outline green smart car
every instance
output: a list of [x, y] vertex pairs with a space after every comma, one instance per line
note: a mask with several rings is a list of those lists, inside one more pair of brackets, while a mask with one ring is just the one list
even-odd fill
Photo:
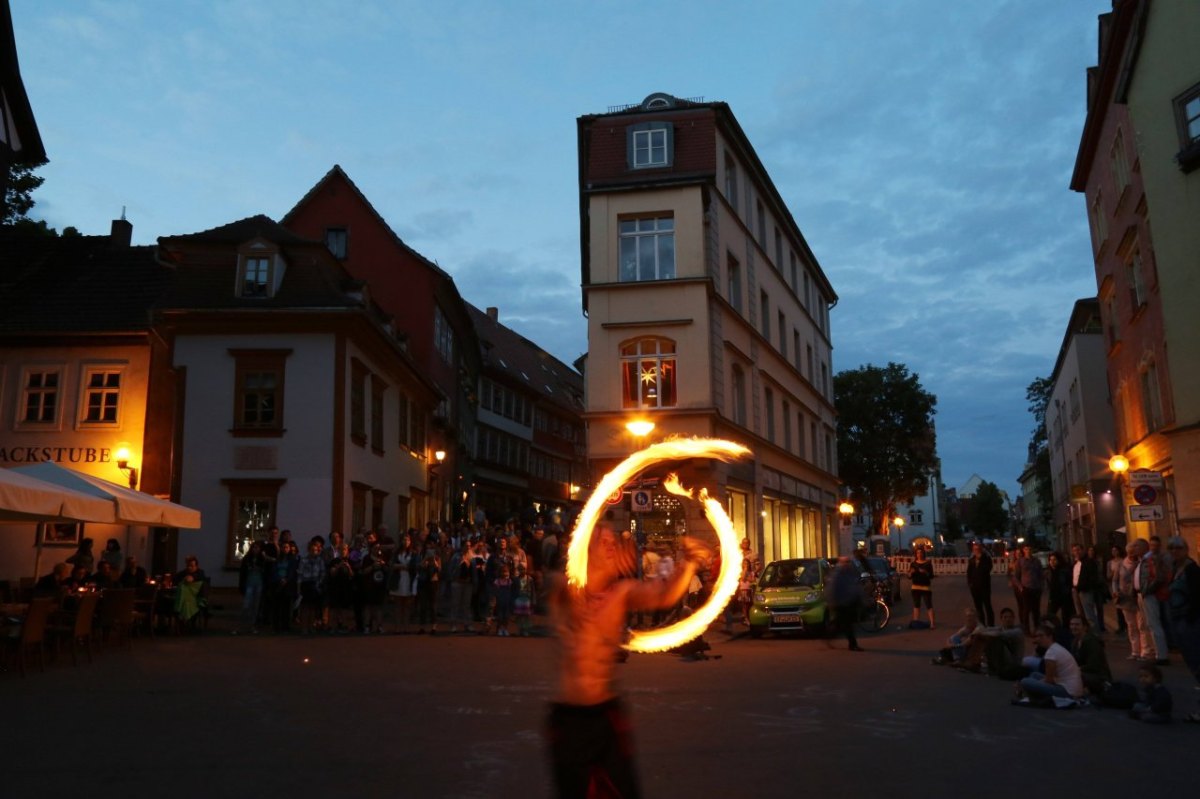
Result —
[[753, 602], [749, 615], [751, 636], [757, 638], [768, 632], [800, 632], [822, 629], [829, 619], [824, 588], [825, 578], [831, 567], [826, 560], [818, 558], [800, 558], [775, 561], [768, 565], [754, 587]]

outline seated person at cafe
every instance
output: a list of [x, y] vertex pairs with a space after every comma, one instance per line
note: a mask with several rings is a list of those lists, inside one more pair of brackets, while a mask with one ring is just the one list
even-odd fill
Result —
[[72, 569], [70, 564], [63, 562], [55, 565], [52, 571], [38, 579], [34, 587], [34, 596], [56, 596], [63, 589], [67, 587], [67, 583], [71, 575]]
[[130, 556], [125, 559], [124, 569], [121, 574], [119, 579], [120, 585], [124, 588], [139, 588], [145, 586], [148, 582], [148, 575], [145, 569], [138, 564], [136, 558]]
[[87, 584], [102, 590], [119, 587], [118, 575], [115, 572], [111, 564], [106, 560], [100, 559], [96, 564], [97, 571], [88, 577]]
[[86, 567], [79, 565], [74, 565], [70, 575], [63, 585], [71, 590], [76, 590], [89, 584], [90, 575]]

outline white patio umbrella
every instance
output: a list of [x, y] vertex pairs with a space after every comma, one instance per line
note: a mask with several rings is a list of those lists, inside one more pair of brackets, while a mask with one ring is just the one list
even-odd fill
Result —
[[197, 510], [165, 500], [86, 474], [47, 461], [10, 470], [69, 490], [105, 500], [113, 504], [115, 517], [109, 521], [118, 524], [164, 526], [182, 528], [199, 528], [201, 524], [201, 513]]
[[31, 522], [63, 522], [76, 521], [112, 523], [116, 520], [116, 506], [111, 500], [41, 480], [13, 469], [0, 469], [0, 521]]

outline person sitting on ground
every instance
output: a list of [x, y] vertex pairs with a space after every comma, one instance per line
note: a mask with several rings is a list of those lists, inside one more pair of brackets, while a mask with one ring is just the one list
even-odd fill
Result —
[[1002, 608], [999, 615], [1000, 626], [994, 627], [983, 627], [972, 637], [972, 641], [963, 659], [952, 665], [976, 673], [982, 672], [985, 658], [987, 663], [988, 673], [999, 678], [1013, 680], [1023, 677], [1026, 673], [1020, 664], [1024, 649], [1024, 631], [1016, 622], [1016, 613], [1010, 608]]
[[1170, 722], [1172, 713], [1172, 698], [1170, 692], [1162, 683], [1162, 672], [1155, 664], [1145, 663], [1140, 666], [1138, 672], [1138, 700], [1129, 711], [1129, 717], [1143, 722], [1160, 724]]
[[964, 624], [946, 640], [946, 646], [941, 649], [938, 656], [933, 659], [934, 665], [957, 664], [965, 659], [968, 651], [977, 636], [984, 629], [980, 626], [977, 611], [973, 608], [966, 608], [964, 616]]
[[1019, 682], [1014, 704], [1051, 705], [1054, 698], [1073, 699], [1078, 700], [1084, 698], [1086, 692], [1079, 667], [1070, 652], [1055, 640], [1056, 630], [1052, 624], [1042, 623], [1036, 630], [1035, 641], [1039, 647], [1046, 647], [1042, 661], [1044, 671], [1034, 673]]
[[1112, 683], [1112, 674], [1107, 660], [1103, 641], [1091, 632], [1090, 625], [1084, 616], [1077, 615], [1070, 618], [1069, 627], [1072, 636], [1071, 653], [1080, 667], [1083, 681], [1088, 692], [1097, 696], [1102, 696], [1106, 684]]

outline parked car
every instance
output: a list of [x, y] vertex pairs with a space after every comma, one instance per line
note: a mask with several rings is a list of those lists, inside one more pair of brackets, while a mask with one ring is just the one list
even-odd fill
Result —
[[828, 621], [828, 611], [825, 593], [825, 578], [831, 567], [826, 560], [818, 558], [801, 558], [774, 561], [766, 567], [754, 587], [753, 602], [749, 615], [751, 636], [757, 638], [768, 632], [800, 632], [823, 629]]
[[873, 579], [884, 584], [891, 604], [900, 603], [902, 596], [900, 581], [900, 576], [887, 558], [880, 556], [870, 556], [866, 558], [871, 571], [863, 574], [864, 579]]

